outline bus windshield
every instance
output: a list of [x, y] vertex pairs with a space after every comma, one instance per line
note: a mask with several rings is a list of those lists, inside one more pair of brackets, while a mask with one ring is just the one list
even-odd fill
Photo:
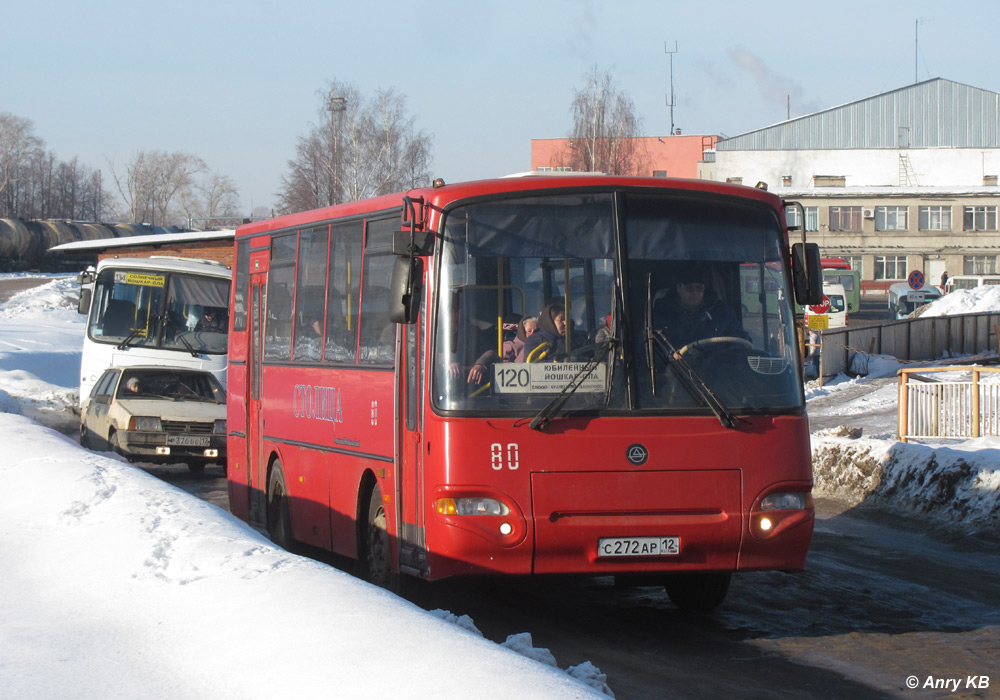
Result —
[[538, 412], [560, 396], [562, 411], [657, 412], [708, 413], [716, 400], [731, 412], [769, 412], [801, 409], [802, 397], [795, 378], [798, 364], [782, 233], [777, 217], [766, 206], [723, 198], [705, 198], [658, 193], [598, 193], [588, 192], [475, 203], [457, 207], [446, 213], [439, 256], [434, 375], [434, 405], [440, 410], [498, 414]]
[[227, 352], [229, 280], [198, 275], [139, 269], [107, 268], [100, 272], [95, 282], [88, 337], [95, 342], [197, 353], [222, 354]]

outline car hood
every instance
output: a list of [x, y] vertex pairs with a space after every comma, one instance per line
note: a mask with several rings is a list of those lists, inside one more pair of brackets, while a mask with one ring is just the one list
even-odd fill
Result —
[[225, 404], [189, 401], [171, 401], [144, 399], [121, 399], [116, 401], [119, 409], [131, 415], [144, 416], [159, 416], [162, 420], [177, 421], [204, 421], [208, 422], [226, 418], [226, 408]]

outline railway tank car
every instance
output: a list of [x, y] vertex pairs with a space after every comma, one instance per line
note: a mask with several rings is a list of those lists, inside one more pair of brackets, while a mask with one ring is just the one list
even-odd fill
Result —
[[54, 246], [71, 242], [179, 232], [186, 229], [140, 224], [123, 224], [78, 222], [62, 220], [38, 220], [0, 219], [0, 272], [35, 270], [49, 272], [80, 269], [81, 265], [94, 262], [79, 255], [68, 257], [61, 253], [49, 251]]

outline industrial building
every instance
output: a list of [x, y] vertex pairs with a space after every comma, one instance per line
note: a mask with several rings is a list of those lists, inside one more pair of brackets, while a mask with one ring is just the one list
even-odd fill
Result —
[[700, 178], [748, 184], [765, 183], [772, 192], [803, 205], [808, 238], [819, 244], [825, 256], [843, 257], [862, 273], [862, 285], [868, 295], [881, 295], [894, 282], [906, 280], [909, 271], [919, 270], [936, 285], [945, 271], [950, 275], [997, 273], [1000, 238], [997, 215], [1000, 204], [1000, 94], [943, 79], [933, 79], [719, 141], [713, 150], [707, 151], [698, 167]]

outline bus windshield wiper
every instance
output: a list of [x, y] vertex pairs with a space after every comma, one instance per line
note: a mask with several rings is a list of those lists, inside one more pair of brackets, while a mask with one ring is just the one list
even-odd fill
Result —
[[687, 390], [693, 395], [701, 398], [708, 406], [716, 416], [724, 427], [731, 428], [736, 428], [738, 424], [738, 419], [719, 398], [684, 357], [678, 353], [675, 347], [666, 337], [662, 331], [653, 329], [647, 328], [647, 342], [655, 343], [665, 350], [668, 357], [666, 364], [673, 370]]
[[197, 358], [198, 354], [185, 336], [171, 320], [166, 313], [157, 316], [156, 318], [160, 320], [175, 332], [175, 338], [181, 342], [192, 356], [192, 357]]
[[117, 350], [124, 350], [129, 346], [131, 341], [137, 337], [143, 329], [136, 328], [131, 330], [129, 334], [117, 345]]
[[647, 278], [645, 313], [645, 330], [644, 337], [646, 348], [646, 358], [649, 369], [652, 395], [656, 397], [656, 374], [655, 361], [656, 349], [666, 350], [665, 364], [673, 370], [689, 393], [702, 399], [709, 407], [724, 427], [735, 428], [738, 422], [733, 414], [709, 387], [683, 356], [679, 354], [674, 346], [667, 338], [663, 332], [653, 328], [652, 309], [653, 303], [651, 273]]
[[529, 428], [541, 431], [559, 412], [565, 404], [600, 364], [610, 356], [616, 344], [616, 339], [610, 338], [598, 344], [593, 358], [586, 363], [551, 401], [536, 414], [529, 424]]

